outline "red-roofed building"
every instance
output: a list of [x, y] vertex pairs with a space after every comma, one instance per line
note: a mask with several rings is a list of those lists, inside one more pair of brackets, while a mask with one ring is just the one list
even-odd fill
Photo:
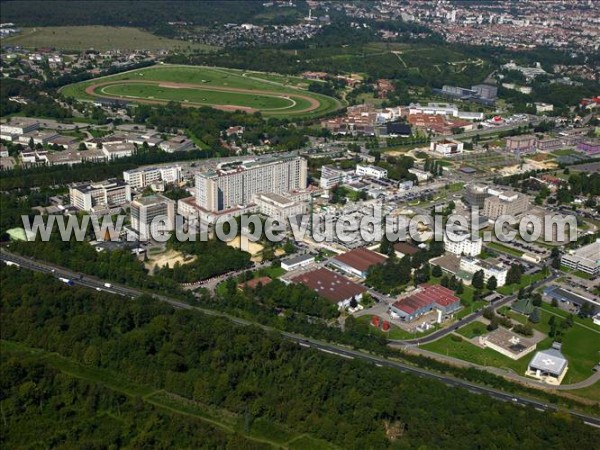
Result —
[[406, 321], [411, 321], [424, 314], [434, 309], [440, 309], [444, 315], [448, 315], [457, 311], [460, 307], [460, 299], [456, 297], [453, 291], [440, 285], [434, 285], [422, 284], [417, 291], [412, 293], [408, 296], [401, 298], [391, 305], [391, 312], [395, 314]]
[[304, 273], [290, 279], [295, 283], [301, 283], [314, 290], [317, 294], [338, 305], [339, 309], [348, 307], [353, 297], [356, 301], [360, 301], [364, 292], [366, 292], [366, 288], [336, 273], [324, 268], [320, 268], [313, 271]]
[[367, 276], [368, 269], [374, 265], [381, 264], [387, 259], [385, 256], [365, 248], [357, 248], [337, 256], [332, 259], [331, 263], [348, 274], [357, 276], [363, 278]]

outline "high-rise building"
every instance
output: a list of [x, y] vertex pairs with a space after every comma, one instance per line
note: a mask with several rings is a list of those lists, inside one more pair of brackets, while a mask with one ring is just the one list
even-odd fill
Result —
[[237, 161], [220, 164], [216, 170], [204, 172], [196, 174], [196, 204], [205, 211], [216, 212], [247, 205], [251, 202], [253, 195], [267, 192], [279, 194], [297, 189], [303, 189], [307, 187], [307, 165], [306, 160], [300, 157], [290, 157], [278, 158], [269, 157], [248, 161]]
[[481, 208], [484, 206], [485, 199], [492, 195], [488, 191], [488, 186], [481, 184], [470, 184], [466, 186], [465, 193], [464, 197], [466, 202], [472, 207], [476, 207]]
[[492, 195], [488, 197], [484, 200], [483, 216], [484, 215], [494, 220], [503, 215], [516, 216], [523, 213], [527, 210], [529, 204], [527, 195], [512, 191], [501, 191], [493, 189], [488, 189], [488, 193]]
[[161, 220], [163, 229], [169, 231], [173, 230], [175, 226], [175, 201], [158, 194], [148, 196], [139, 198], [133, 201], [130, 206], [131, 214], [131, 225], [134, 230], [138, 232], [140, 239], [150, 239], [152, 224], [156, 218], [156, 227]]

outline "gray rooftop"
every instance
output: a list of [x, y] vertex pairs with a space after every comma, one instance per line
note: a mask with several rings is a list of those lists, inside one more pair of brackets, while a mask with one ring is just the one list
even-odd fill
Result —
[[530, 368], [534, 370], [541, 370], [556, 376], [560, 376], [564, 370], [568, 363], [568, 362], [559, 350], [552, 348], [537, 352], [529, 364]]

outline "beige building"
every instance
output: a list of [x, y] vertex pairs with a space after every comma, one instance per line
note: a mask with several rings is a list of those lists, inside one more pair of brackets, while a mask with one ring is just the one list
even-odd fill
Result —
[[307, 165], [306, 160], [300, 157], [293, 157], [277, 158], [268, 157], [249, 161], [239, 161], [220, 164], [216, 170], [196, 174], [196, 201], [198, 206], [207, 211], [216, 212], [248, 205], [255, 194], [268, 193], [280, 194], [297, 189], [305, 189], [307, 185]]
[[138, 198], [132, 202], [130, 206], [131, 212], [131, 223], [132, 227], [139, 235], [140, 239], [145, 240], [150, 239], [153, 220], [155, 228], [161, 222], [162, 229], [170, 231], [175, 229], [175, 202], [172, 200], [159, 194]]
[[499, 328], [485, 335], [479, 337], [479, 344], [486, 348], [490, 348], [503, 355], [515, 360], [517, 360], [526, 355], [532, 352], [536, 349], [536, 343], [532, 341], [519, 336], [507, 330]]
[[265, 215], [282, 222], [286, 221], [290, 217], [308, 213], [308, 206], [306, 203], [296, 202], [282, 195], [273, 193], [266, 193], [264, 194], [259, 194], [254, 197], [254, 202], [257, 206], [260, 212]]
[[71, 204], [79, 209], [90, 212], [100, 209], [108, 209], [122, 206], [131, 201], [131, 194], [129, 185], [121, 181], [113, 179], [100, 182], [75, 184], [69, 187], [70, 200]]
[[522, 214], [527, 210], [529, 203], [528, 198], [526, 195], [512, 191], [500, 191], [492, 189], [488, 189], [489, 197], [485, 198], [483, 208], [483, 214], [493, 220], [494, 220], [503, 215], [516, 216]]

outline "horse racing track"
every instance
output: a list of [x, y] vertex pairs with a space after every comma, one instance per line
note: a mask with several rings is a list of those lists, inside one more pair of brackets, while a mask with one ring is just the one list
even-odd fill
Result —
[[239, 110], [251, 113], [259, 111], [265, 116], [288, 117], [318, 117], [329, 113], [341, 107], [341, 103], [336, 99], [308, 91], [297, 78], [274, 74], [268, 74], [210, 67], [161, 65], [90, 80], [64, 87], [61, 92], [66, 96], [91, 101], [103, 99], [129, 103], [163, 104], [174, 101], [188, 107], [198, 107], [207, 106], [230, 111]]

